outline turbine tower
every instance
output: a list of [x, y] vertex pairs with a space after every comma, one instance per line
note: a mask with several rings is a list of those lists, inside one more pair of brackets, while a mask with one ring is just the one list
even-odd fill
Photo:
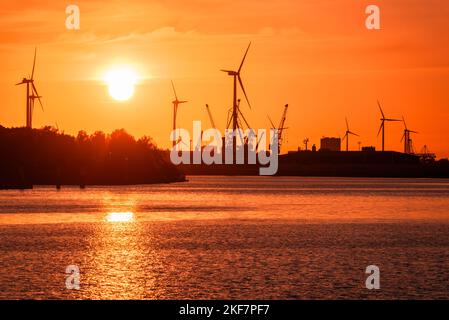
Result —
[[377, 135], [379, 136], [379, 135], [382, 130], [382, 151], [385, 151], [385, 122], [394, 122], [401, 121], [401, 120], [386, 118], [382, 109], [381, 105], [379, 101], [377, 101], [382, 117], [380, 120], [381, 120], [381, 125], [380, 127]]
[[35, 48], [33, 64], [31, 75], [29, 79], [23, 78], [22, 82], [15, 84], [18, 85], [26, 84], [27, 91], [26, 92], [26, 128], [32, 128], [32, 117], [34, 109], [34, 102], [36, 98], [39, 101], [42, 111], [44, 111], [41, 99], [43, 97], [38, 94], [36, 87], [34, 84], [34, 75], [36, 60], [37, 49]]
[[[173, 81], [171, 81], [172, 86], [175, 98], [175, 99], [176, 100], [172, 101], [174, 110], [173, 117], [173, 131], [177, 130], [176, 129], [176, 123], [178, 107], [180, 104], [187, 103], [187, 101], [180, 101], [177, 96], [177, 95]], [[175, 141], [173, 141], [173, 147], [178, 143]]]
[[239, 118], [239, 107], [237, 95], [237, 82], [239, 82], [240, 87], [242, 90], [249, 107], [251, 108], [251, 105], [247, 96], [241, 77], [241, 71], [251, 44], [251, 41], [247, 48], [240, 65], [237, 71], [230, 70], [226, 70], [222, 69], [221, 71], [227, 73], [228, 75], [233, 77], [233, 94], [232, 113], [231, 117], [232, 121], [232, 127], [235, 132], [239, 127], [238, 116]]
[[346, 150], [348, 153], [349, 149], [349, 136], [352, 135], [360, 137], [359, 136], [359, 135], [355, 133], [350, 131], [348, 122], [347, 118], [345, 118], [346, 122], [346, 125], [347, 129], [345, 134], [343, 138], [344, 141], [346, 138]]
[[404, 117], [402, 117], [402, 120], [404, 124], [404, 131], [403, 135], [401, 139], [401, 142], [404, 141], [404, 153], [409, 154], [413, 153], [412, 140], [410, 137], [410, 134], [413, 133], [417, 134], [418, 132], [410, 130], [409, 130], [405, 121]]

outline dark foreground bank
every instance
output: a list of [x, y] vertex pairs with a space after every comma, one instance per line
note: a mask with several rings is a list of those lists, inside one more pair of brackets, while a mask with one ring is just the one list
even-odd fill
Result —
[[[307, 151], [301, 151], [297, 152], [291, 152], [279, 156], [278, 161], [278, 165], [277, 176], [330, 177], [362, 177], [405, 178], [449, 178], [449, 162], [447, 159], [437, 160], [425, 158], [419, 155], [407, 154], [391, 151], [359, 151], [343, 152], [319, 151], [315, 152]], [[248, 176], [259, 175], [259, 171], [260, 165], [256, 164], [250, 165], [224, 165], [216, 164], [212, 165], [198, 164], [188, 164], [186, 165], [181, 165], [180, 169], [188, 175], [221, 175]]]
[[186, 180], [184, 174], [169, 162], [163, 152], [155, 146], [151, 138], [143, 137], [137, 140], [123, 130], [117, 130], [108, 135], [102, 132], [96, 132], [90, 135], [81, 130], [76, 137], [59, 132], [56, 128], [47, 127], [42, 129], [10, 128], [0, 127], [0, 189], [12, 188], [25, 189], [37, 185], [117, 185], [163, 183], [182, 181]]

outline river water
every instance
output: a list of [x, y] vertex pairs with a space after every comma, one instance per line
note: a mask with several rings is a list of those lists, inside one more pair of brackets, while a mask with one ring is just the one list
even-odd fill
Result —
[[[414, 299], [449, 298], [449, 180], [407, 179], [263, 177], [189, 177], [190, 182], [162, 185], [76, 188], [66, 187], [59, 191], [52, 187], [39, 187], [26, 191], [0, 191], [0, 299], [301, 299]], [[366, 268], [371, 264], [380, 268], [380, 290], [369, 290], [365, 288]], [[66, 268], [70, 264], [80, 268], [80, 290], [66, 289]]]

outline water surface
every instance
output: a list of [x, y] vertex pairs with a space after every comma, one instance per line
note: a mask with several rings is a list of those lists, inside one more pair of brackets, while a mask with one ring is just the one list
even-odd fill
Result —
[[[108, 299], [121, 298], [144, 299], [323, 299], [364, 298], [368, 299], [449, 298], [449, 181], [426, 179], [382, 179], [263, 177], [190, 177], [190, 182], [164, 185], [118, 187], [90, 187], [84, 190], [69, 186], [57, 192], [54, 187], [40, 187], [26, 191], [0, 191], [0, 298], [71, 298]], [[370, 291], [365, 288], [365, 267], [374, 264], [381, 269], [381, 291]], [[69, 265], [79, 265], [81, 272], [81, 291], [67, 290], [65, 286], [65, 268]]]

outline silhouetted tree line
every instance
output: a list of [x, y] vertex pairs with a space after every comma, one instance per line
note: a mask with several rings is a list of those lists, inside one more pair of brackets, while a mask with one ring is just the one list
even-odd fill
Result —
[[117, 130], [109, 134], [98, 131], [90, 135], [81, 130], [76, 137], [65, 134], [52, 127], [45, 127], [41, 129], [13, 128], [0, 127], [0, 187], [33, 185], [38, 184], [65, 185], [102, 185], [139, 184], [180, 181], [184, 181], [186, 177], [170, 161], [166, 151], [158, 149], [150, 137], [145, 136], [137, 140], [123, 129]]

